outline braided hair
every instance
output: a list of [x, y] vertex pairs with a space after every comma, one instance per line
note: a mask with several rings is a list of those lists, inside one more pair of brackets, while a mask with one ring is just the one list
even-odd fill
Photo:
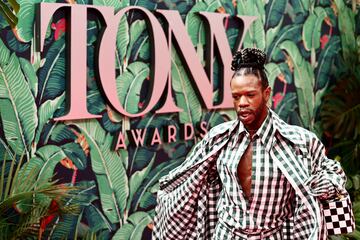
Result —
[[262, 50], [255, 48], [246, 48], [239, 51], [237, 51], [233, 57], [231, 65], [231, 69], [235, 72], [233, 77], [247, 75], [252, 74], [258, 77], [261, 81], [263, 89], [267, 88], [269, 85], [267, 76], [265, 70], [264, 66], [266, 61], [266, 54]]

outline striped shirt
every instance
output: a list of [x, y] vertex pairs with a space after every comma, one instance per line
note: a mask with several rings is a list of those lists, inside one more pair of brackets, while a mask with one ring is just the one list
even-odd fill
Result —
[[[229, 143], [220, 153], [217, 163], [217, 168], [223, 187], [217, 205], [217, 209], [219, 216], [219, 220], [230, 229], [240, 229], [250, 233], [259, 233], [265, 230], [280, 228], [287, 219], [291, 218], [293, 214], [295, 191], [282, 173], [274, 164], [269, 154], [266, 150], [266, 146], [272, 143], [275, 132], [270, 110], [268, 116], [260, 127], [250, 141], [250, 136], [244, 126], [240, 121], [237, 127], [237, 131], [233, 131], [230, 136]], [[250, 144], [252, 144], [253, 151], [252, 156], [251, 195], [249, 199], [245, 197], [238, 179], [238, 167], [239, 161]], [[220, 237], [224, 240], [224, 235]]]

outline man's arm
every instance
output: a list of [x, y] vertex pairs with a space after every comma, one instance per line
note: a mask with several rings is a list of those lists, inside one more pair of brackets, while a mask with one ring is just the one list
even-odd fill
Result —
[[312, 194], [319, 197], [321, 199], [329, 199], [333, 198], [338, 194], [346, 194], [345, 185], [347, 178], [339, 162], [328, 158], [325, 154], [325, 147], [317, 137], [314, 133], [310, 140], [310, 146], [309, 146], [312, 165], [312, 175], [309, 180], [308, 183], [311, 189]]

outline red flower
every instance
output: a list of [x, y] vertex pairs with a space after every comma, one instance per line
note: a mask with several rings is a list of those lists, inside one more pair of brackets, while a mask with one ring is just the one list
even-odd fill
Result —
[[66, 21], [64, 17], [63, 19], [61, 19], [56, 23], [52, 23], [51, 26], [52, 29], [55, 30], [55, 36], [54, 34], [55, 40], [58, 40], [61, 36], [61, 35], [65, 33], [66, 29]]
[[273, 100], [274, 108], [275, 109], [280, 102], [281, 102], [284, 97], [282, 93], [279, 92], [277, 93], [273, 96]]
[[321, 49], [325, 49], [324, 48], [328, 42], [329, 40], [329, 39], [328, 35], [323, 35], [320, 40], [321, 45]]

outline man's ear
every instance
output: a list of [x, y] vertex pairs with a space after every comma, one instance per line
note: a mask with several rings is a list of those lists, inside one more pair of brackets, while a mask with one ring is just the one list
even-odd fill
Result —
[[264, 97], [267, 103], [269, 101], [270, 95], [272, 90], [270, 86], [269, 86], [263, 91]]

